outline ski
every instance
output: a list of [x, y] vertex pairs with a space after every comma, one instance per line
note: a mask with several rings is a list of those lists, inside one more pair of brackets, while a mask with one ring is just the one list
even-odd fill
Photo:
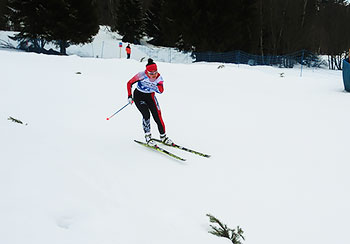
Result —
[[164, 143], [159, 139], [152, 138], [152, 140], [157, 141], [155, 142], [159, 142], [167, 146], [174, 147], [191, 153], [204, 157], [208, 158], [211, 157], [210, 155], [206, 154], [190, 149], [187, 148], [176, 144], [168, 145]]
[[134, 140], [135, 142], [139, 144], [150, 148], [162, 153], [171, 157], [182, 161], [186, 161], [186, 159], [180, 157], [160, 147], [156, 145], [157, 146], [151, 146], [146, 143], [136, 140]]

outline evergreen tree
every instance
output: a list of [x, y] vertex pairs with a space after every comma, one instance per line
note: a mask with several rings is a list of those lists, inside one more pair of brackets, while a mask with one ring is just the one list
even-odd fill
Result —
[[147, 9], [146, 14], [146, 20], [145, 33], [149, 36], [154, 38], [149, 42], [156, 45], [161, 45], [163, 42], [163, 31], [161, 27], [161, 22], [164, 16], [163, 17], [162, 7], [163, 9], [164, 0], [154, 0], [151, 2], [151, 6]]
[[6, 15], [5, 15], [7, 11], [6, 12], [7, 7], [6, 9], [7, 0], [0, 0], [0, 30], [5, 30], [7, 26], [7, 22]]
[[98, 21], [100, 25], [107, 25], [109, 26], [113, 24], [114, 14], [113, 10], [116, 3], [116, 0], [95, 0], [96, 4], [99, 18], [99, 21]]
[[253, 28], [251, 28], [257, 15], [254, 6], [256, 0], [242, 1], [244, 0], [234, 0], [230, 1], [222, 0], [211, 1], [191, 0], [190, 1], [182, 0], [178, 1], [166, 0], [164, 6], [167, 18], [167, 21], [163, 22], [166, 39], [169, 44], [174, 44], [180, 49], [186, 50], [207, 51], [214, 51], [221, 52], [235, 50], [242, 50], [249, 51], [249, 45], [253, 40]]
[[45, 34], [45, 22], [47, 18], [45, 0], [8, 0], [9, 14], [9, 18], [14, 24], [16, 30], [21, 32], [15, 36], [17, 40], [33, 40], [35, 48], [39, 48], [39, 40], [44, 38]]
[[257, 0], [240, 0], [240, 5], [237, 18], [240, 20], [241, 38], [240, 42], [241, 50], [248, 52], [257, 52], [259, 44], [258, 39], [258, 25], [255, 23], [258, 23], [258, 15]]
[[51, 17], [47, 23], [49, 27], [47, 33], [46, 39], [50, 41], [55, 41], [60, 47], [60, 52], [65, 55], [66, 49], [70, 44], [82, 44], [91, 42], [93, 37], [99, 30], [97, 9], [92, 0], [64, 0], [66, 1], [58, 0], [48, 0], [49, 9], [48, 13]]
[[335, 56], [336, 55], [341, 55], [345, 51], [349, 50], [349, 36], [348, 32], [344, 31], [344, 24], [349, 23], [345, 20], [349, 20], [349, 7], [346, 7], [344, 1], [333, 0], [333, 1], [322, 2], [319, 6], [320, 8], [317, 21], [318, 21], [319, 36], [318, 36], [320, 52], [321, 53]]
[[[15, 38], [22, 39], [29, 39], [33, 40], [35, 46], [39, 49], [39, 40], [51, 41], [55, 41], [60, 47], [61, 54], [66, 54], [66, 48], [71, 44], [77, 44], [90, 42], [92, 38], [97, 32], [99, 27], [98, 25], [97, 12], [92, 0], [14, 0], [9, 0], [10, 17], [13, 22], [17, 24], [19, 33]], [[43, 43], [40, 47], [43, 48]]]
[[318, 30], [315, 27], [315, 20], [317, 13], [317, 8], [316, 4], [318, 0], [287, 0], [283, 1], [279, 0], [260, 0], [258, 6], [259, 9], [260, 43], [261, 54], [275, 54], [273, 55], [285, 54], [301, 50], [302, 49], [308, 49], [311, 51], [315, 39], [312, 35]]
[[117, 19], [114, 26], [112, 26], [112, 30], [117, 30], [123, 37], [123, 42], [139, 43], [140, 38], [143, 36], [144, 30], [145, 21], [143, 11], [140, 0], [120, 0], [117, 9], [116, 13]]
[[[160, 28], [162, 31], [163, 41], [163, 45], [170, 47], [180, 46], [180, 47], [184, 44], [183, 37], [183, 33], [186, 29], [189, 23], [190, 14], [189, 11], [189, 0], [180, 0], [174, 1], [168, 0], [164, 0], [162, 11], [162, 16], [165, 16], [165, 18], [162, 18], [160, 24]], [[186, 49], [190, 49], [189, 45]]]

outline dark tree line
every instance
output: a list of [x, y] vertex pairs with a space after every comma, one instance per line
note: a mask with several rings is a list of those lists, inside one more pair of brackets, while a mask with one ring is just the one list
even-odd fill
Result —
[[[345, 31], [346, 26], [350, 19], [350, 8], [344, 0], [235, 0], [230, 1], [222, 0], [211, 1], [189, 0], [154, 0], [161, 8], [146, 14], [154, 25], [152, 29], [146, 29], [148, 36], [155, 36], [155, 43], [161, 45], [174, 46], [184, 50], [209, 51], [222, 52], [236, 50], [240, 50], [256, 54], [280, 54], [291, 53], [303, 49], [322, 54], [339, 54], [350, 48], [350, 32]], [[156, 16], [152, 19], [152, 14]], [[153, 30], [161, 30], [159, 32]]]
[[[269, 54], [276, 55], [290, 53], [304, 49], [319, 54], [328, 54], [333, 56], [341, 54], [350, 49], [350, 32], [345, 30], [350, 22], [350, 7], [345, 0], [214, 0], [146, 0], [140, 1], [130, 0], [126, 5], [125, 0], [100, 0], [98, 5], [109, 4], [109, 18], [104, 19], [103, 24], [110, 25], [115, 30], [122, 30], [131, 34], [126, 39], [131, 42], [136, 42], [141, 35], [146, 35], [153, 38], [150, 42], [156, 45], [175, 47], [181, 50], [186, 50], [223, 52], [235, 50], [240, 50], [259, 55]], [[132, 26], [129, 22], [141, 24]], [[141, 7], [142, 13], [138, 12]]]
[[[27, 35], [31, 37], [40, 36], [47, 40], [63, 40], [70, 43], [85, 42], [95, 33], [97, 24], [107, 25], [124, 36], [123, 41], [138, 43], [141, 37], [146, 36], [151, 38], [150, 42], [156, 45], [174, 47], [181, 50], [194, 51], [206, 51], [223, 52], [235, 50], [241, 50], [249, 53], [261, 55], [269, 54], [276, 55], [290, 53], [304, 49], [319, 54], [339, 55], [350, 49], [350, 32], [346, 30], [350, 19], [350, 7], [345, 0], [209, 0], [205, 1], [199, 0], [49, 0], [0, 0], [0, 27], [20, 30], [23, 37]], [[9, 15], [5, 14], [13, 2], [19, 2], [17, 8], [24, 8], [25, 4], [37, 4], [39, 10], [25, 12], [33, 22], [23, 25], [23, 18], [19, 18], [13, 13]], [[58, 28], [54, 23], [61, 23], [60, 31], [51, 31]], [[42, 6], [45, 10], [44, 15], [39, 11]], [[67, 3], [72, 7], [66, 8]], [[73, 11], [73, 19], [70, 11]]]

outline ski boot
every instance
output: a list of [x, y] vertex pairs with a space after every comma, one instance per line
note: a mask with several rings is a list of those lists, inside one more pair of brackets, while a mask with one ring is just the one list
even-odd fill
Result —
[[146, 135], [145, 133], [145, 138], [146, 142], [148, 145], [154, 147], [158, 145], [156, 143], [153, 139], [152, 141], [151, 133], [147, 133]]
[[163, 143], [167, 145], [172, 146], [174, 143], [170, 138], [165, 135], [167, 134], [162, 134], [161, 136], [160, 134], [160, 139]]

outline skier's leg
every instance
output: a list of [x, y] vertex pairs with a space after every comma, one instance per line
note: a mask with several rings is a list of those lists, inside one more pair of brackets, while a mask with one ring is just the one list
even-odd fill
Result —
[[160, 107], [156, 98], [154, 94], [152, 92], [151, 99], [148, 104], [154, 120], [157, 124], [160, 135], [165, 134], [165, 126], [164, 121], [163, 121], [161, 112]]
[[134, 93], [134, 101], [136, 106], [141, 113], [143, 118], [142, 119], [142, 124], [145, 135], [146, 140], [147, 142], [149, 141], [151, 137], [150, 118], [150, 114], [148, 106], [145, 99], [146, 98], [145, 94], [142, 93], [137, 90], [135, 90]]
[[164, 143], [168, 145], [172, 145], [174, 144], [172, 140], [166, 135], [164, 121], [163, 121], [161, 112], [160, 107], [154, 93], [153, 93], [151, 97], [151, 101], [149, 103], [149, 107], [151, 111], [152, 115], [154, 119], [157, 124], [160, 136], [160, 138], [163, 142]]

